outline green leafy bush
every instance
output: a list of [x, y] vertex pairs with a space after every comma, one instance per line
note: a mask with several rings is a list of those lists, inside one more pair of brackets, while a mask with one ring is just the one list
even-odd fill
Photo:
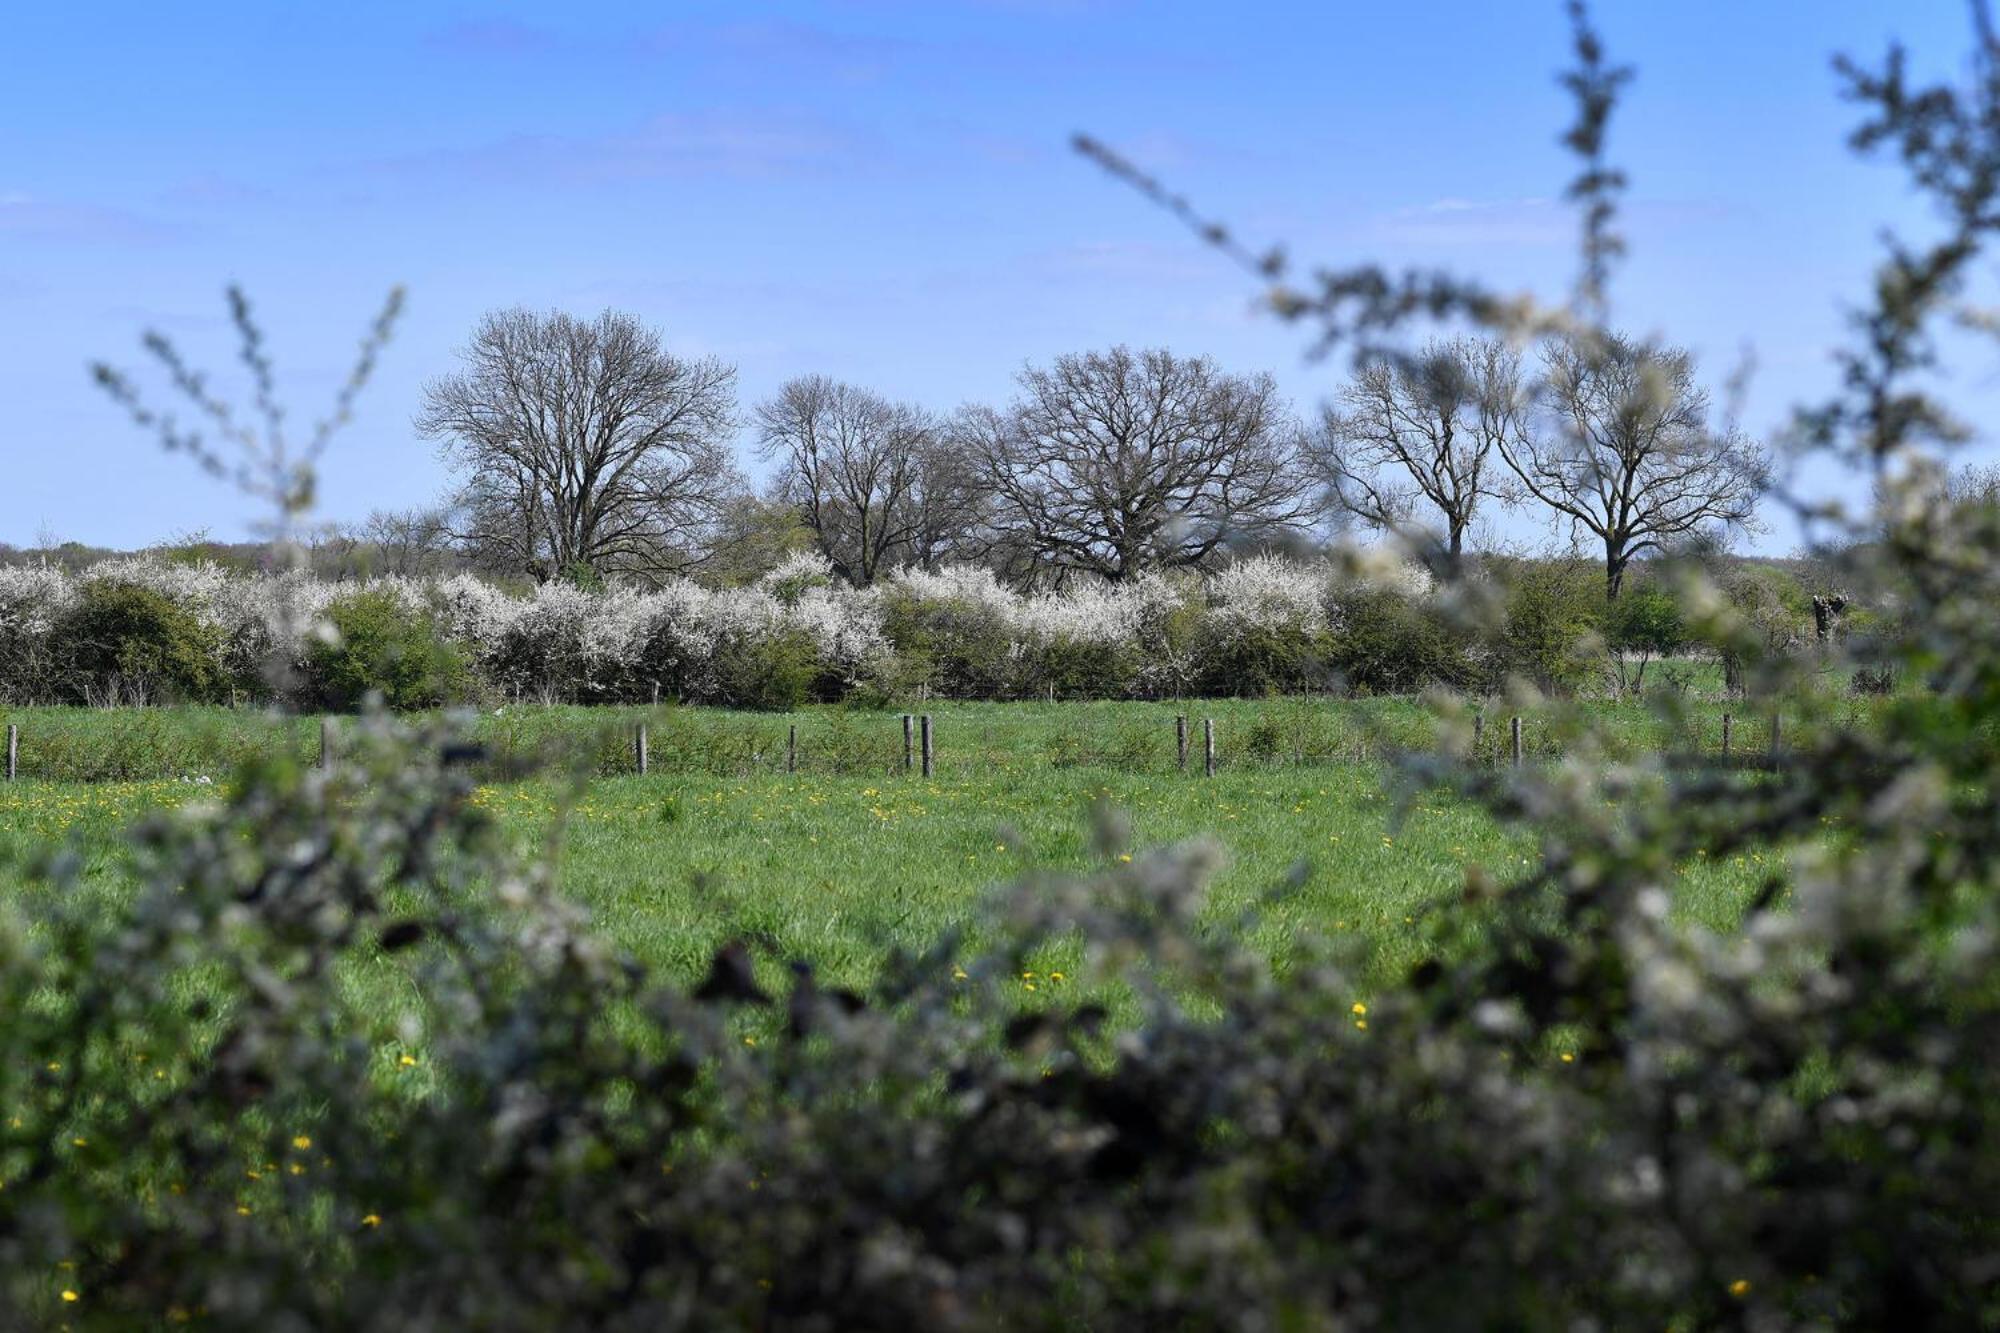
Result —
[[353, 712], [371, 692], [379, 694], [388, 708], [401, 711], [434, 708], [465, 699], [472, 691], [472, 677], [462, 654], [442, 636], [428, 618], [407, 608], [393, 593], [378, 590], [354, 593], [331, 602], [324, 614], [336, 637], [315, 642], [307, 653], [306, 688], [319, 708]]
[[1348, 690], [1362, 694], [1414, 694], [1436, 685], [1460, 691], [1479, 691], [1489, 687], [1488, 672], [1481, 664], [1477, 636], [1456, 624], [1436, 605], [1411, 599], [1391, 589], [1357, 588], [1341, 592], [1335, 603], [1337, 629], [1332, 638], [1331, 661]]
[[1523, 680], [1547, 695], [1570, 695], [1591, 683], [1603, 659], [1597, 648], [1605, 603], [1601, 571], [1582, 561], [1496, 561], [1504, 588], [1504, 613], [1497, 638], [1498, 662], [1501, 674]]
[[993, 608], [970, 600], [947, 601], [916, 598], [892, 586], [883, 599], [883, 633], [904, 663], [903, 677], [905, 684], [945, 698], [1003, 698], [1012, 696], [1016, 671], [1009, 628]]
[[1023, 681], [1032, 683], [1032, 692], [1058, 699], [1101, 699], [1126, 697], [1131, 691], [1136, 669], [1133, 650], [1129, 644], [1099, 639], [1057, 637], [1041, 642], [1024, 654], [1018, 667]]
[[227, 697], [229, 685], [220, 668], [220, 647], [215, 632], [190, 611], [156, 591], [131, 584], [98, 579], [84, 585], [75, 604], [64, 617], [57, 636], [70, 702], [88, 703], [208, 702]]
[[1604, 637], [1615, 658], [1621, 688], [1630, 693], [1642, 690], [1647, 666], [1655, 659], [1683, 653], [1691, 641], [1678, 598], [1670, 590], [1651, 580], [1628, 584], [1621, 596], [1607, 605], [1604, 617]]
[[770, 711], [790, 711], [809, 701], [824, 672], [812, 636], [800, 631], [776, 630], [768, 633], [726, 636], [717, 646], [713, 660], [716, 697], [711, 701], [737, 708]]

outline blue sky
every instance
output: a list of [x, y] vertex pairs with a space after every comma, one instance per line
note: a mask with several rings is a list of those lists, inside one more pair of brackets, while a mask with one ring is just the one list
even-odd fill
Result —
[[[1434, 263], [1559, 297], [1571, 273], [1575, 222], [1558, 197], [1572, 166], [1555, 143], [1569, 109], [1552, 76], [1568, 55], [1561, 7], [1552, 1], [1231, 5], [1064, 0], [849, 4], [273, 5], [242, 3], [41, 5], [10, 14], [0, 84], [0, 540], [27, 546], [39, 535], [132, 547], [193, 530], [241, 536], [246, 503], [146, 441], [87, 380], [92, 358], [140, 367], [139, 334], [155, 326], [218, 371], [234, 364], [221, 289], [241, 281], [268, 329], [288, 402], [308, 419], [327, 401], [387, 288], [406, 285], [410, 305], [377, 379], [324, 468], [322, 517], [346, 519], [435, 497], [446, 474], [408, 425], [427, 378], [443, 372], [483, 310], [510, 305], [635, 311], [681, 349], [735, 362], [746, 405], [794, 374], [822, 371], [939, 408], [1003, 397], [1022, 361], [1119, 342], [1209, 353], [1234, 370], [1271, 369], [1303, 410], [1337, 388], [1342, 367], [1305, 360], [1301, 334], [1255, 313], [1244, 277], [1067, 149], [1077, 129], [1109, 141], [1257, 241], [1282, 240], [1306, 260]], [[1614, 128], [1614, 153], [1634, 177], [1626, 221], [1634, 252], [1615, 293], [1624, 322], [1691, 344], [1718, 381], [1748, 348], [1757, 362], [1743, 424], [1768, 433], [1796, 400], [1825, 390], [1844, 299], [1862, 293], [1882, 222], [1917, 219], [1894, 169], [1849, 156], [1831, 53], [1877, 55], [1896, 34], [1941, 70], [1966, 46], [1959, 3], [1627, 3], [1598, 7], [1613, 54], [1640, 67]], [[1752, 549], [1788, 550], [1794, 531], [1777, 521]]]

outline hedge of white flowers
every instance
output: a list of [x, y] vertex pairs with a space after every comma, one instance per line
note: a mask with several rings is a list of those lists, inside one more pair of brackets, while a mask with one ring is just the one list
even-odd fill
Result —
[[212, 564], [135, 557], [104, 562], [75, 575], [40, 567], [0, 568], [0, 702], [24, 704], [76, 701], [75, 683], [61, 678], [66, 623], [90, 583], [123, 584], [153, 591], [198, 620], [218, 674], [254, 695], [261, 665], [275, 657], [303, 670], [313, 647], [331, 634], [328, 616], [342, 598], [382, 593], [459, 649], [489, 698], [542, 702], [731, 702], [729, 672], [760, 671], [779, 648], [810, 665], [813, 697], [837, 698], [856, 690], [977, 697], [1148, 696], [1182, 692], [1202, 677], [1202, 661], [1250, 635], [1273, 636], [1308, 650], [1339, 630], [1341, 599], [1358, 587], [1391, 588], [1415, 600], [1431, 596], [1424, 571], [1387, 561], [1367, 570], [1265, 557], [1245, 559], [1212, 576], [1149, 574], [1118, 585], [1091, 581], [1049, 593], [1021, 593], [979, 567], [903, 572], [865, 590], [841, 585], [817, 556], [799, 556], [748, 587], [715, 589], [684, 579], [654, 590], [619, 586], [596, 592], [557, 582], [516, 597], [474, 576], [329, 582], [297, 575], [245, 576]]

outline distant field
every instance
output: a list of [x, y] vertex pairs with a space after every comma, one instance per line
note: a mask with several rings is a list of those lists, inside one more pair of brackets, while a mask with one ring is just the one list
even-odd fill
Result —
[[[1175, 766], [1174, 716], [1191, 718], [1191, 765], [1199, 767], [1202, 718], [1216, 722], [1219, 767], [1224, 771], [1348, 763], [1436, 745], [1439, 713], [1426, 702], [1408, 699], [1294, 699], [1161, 702], [950, 703], [911, 705], [934, 716], [939, 777], [1104, 768], [1124, 773], [1173, 773]], [[654, 771], [733, 777], [784, 772], [788, 728], [797, 727], [800, 773], [889, 777], [901, 769], [900, 711], [821, 706], [783, 715], [698, 708], [602, 708], [515, 706], [473, 714], [470, 726], [492, 755], [494, 775], [534, 762], [607, 777], [631, 772], [633, 727], [646, 723]], [[19, 726], [21, 777], [32, 780], [89, 782], [225, 776], [252, 755], [285, 754], [304, 761], [318, 753], [319, 719], [219, 708], [87, 709], [0, 709], [0, 723]], [[1506, 757], [1506, 719], [1522, 714], [1526, 754], [1542, 758], [1569, 751], [1586, 724], [1613, 755], [1720, 745], [1722, 714], [1734, 714], [1734, 745], [1749, 751], [1768, 743], [1771, 704], [1731, 703], [1697, 691], [1678, 701], [1686, 721], [1670, 723], [1644, 701], [1594, 701], [1573, 705], [1518, 706], [1497, 699], [1460, 705], [1485, 713], [1484, 758]], [[1868, 706], [1861, 700], [1830, 696], [1784, 704], [1783, 734], [1798, 737]], [[336, 719], [336, 737], [353, 719]]]
[[[782, 956], [810, 958], [835, 978], [864, 983], [890, 947], [920, 948], [967, 915], [984, 887], [1036, 868], [1089, 866], [1088, 804], [1102, 798], [1131, 813], [1138, 850], [1210, 832], [1228, 847], [1231, 862], [1212, 895], [1211, 918], [1224, 923], [1301, 863], [1304, 882], [1253, 928], [1253, 936], [1275, 955], [1296, 931], [1313, 931], [1354, 941], [1363, 955], [1362, 973], [1376, 980], [1421, 958], [1432, 926], [1426, 909], [1456, 897], [1473, 863], [1504, 879], [1525, 870], [1537, 854], [1534, 842], [1457, 799], [1432, 794], [1412, 801], [1399, 820], [1377, 765], [1341, 763], [1321, 767], [1226, 771], [1214, 779], [1096, 768], [996, 767], [981, 775], [959, 770], [936, 779], [759, 773], [734, 780], [676, 774], [592, 780], [569, 811], [561, 853], [561, 883], [605, 932], [639, 956], [682, 976], [696, 976], [717, 943], [751, 931], [771, 939]], [[0, 791], [0, 892], [22, 894], [20, 866], [41, 849], [68, 839], [90, 860], [90, 888], [110, 908], [129, 891], [116, 832], [134, 815], [209, 793], [195, 783], [18, 784]], [[564, 803], [565, 785], [545, 781], [485, 787], [477, 798], [527, 849], [543, 845]], [[1717, 927], [1732, 924], [1764, 866], [1698, 864], [1683, 872], [1680, 909]], [[1039, 985], [1074, 961], [1057, 952], [1038, 961]]]

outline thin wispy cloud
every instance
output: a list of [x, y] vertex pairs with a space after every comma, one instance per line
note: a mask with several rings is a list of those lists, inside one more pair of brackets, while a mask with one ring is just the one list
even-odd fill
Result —
[[[1494, 200], [1447, 196], [1389, 213], [1378, 220], [1372, 231], [1381, 240], [1444, 247], [1514, 246], [1535, 247], [1575, 246], [1579, 221], [1573, 204], [1551, 196], [1531, 196]], [[1720, 201], [1697, 199], [1642, 199], [1629, 202], [1622, 212], [1628, 225], [1654, 232], [1711, 223], [1729, 216], [1730, 208]]]
[[895, 67], [923, 54], [921, 44], [899, 36], [849, 31], [783, 20], [756, 20], [715, 25], [677, 24], [657, 29], [634, 44], [641, 54], [659, 56], [704, 53], [807, 70], [851, 82], [871, 82], [884, 76]]
[[122, 209], [75, 201], [48, 198], [23, 191], [0, 191], [0, 236], [19, 242], [67, 243], [93, 245], [146, 246], [172, 241], [183, 235], [183, 228]]
[[1574, 244], [1577, 226], [1573, 211], [1565, 203], [1550, 197], [1530, 196], [1496, 200], [1444, 197], [1394, 211], [1379, 220], [1373, 229], [1382, 239], [1393, 242], [1444, 247], [1511, 246], [1541, 246]]
[[865, 169], [882, 158], [881, 147], [870, 135], [819, 117], [746, 111], [661, 114], [634, 129], [595, 135], [519, 135], [469, 147], [441, 149], [384, 162], [379, 169], [391, 175], [527, 185], [554, 182], [586, 185], [662, 179], [822, 177]]
[[245, 207], [269, 202], [276, 198], [275, 192], [265, 187], [213, 174], [206, 174], [191, 178], [163, 191], [158, 200], [164, 204], [200, 207]]

